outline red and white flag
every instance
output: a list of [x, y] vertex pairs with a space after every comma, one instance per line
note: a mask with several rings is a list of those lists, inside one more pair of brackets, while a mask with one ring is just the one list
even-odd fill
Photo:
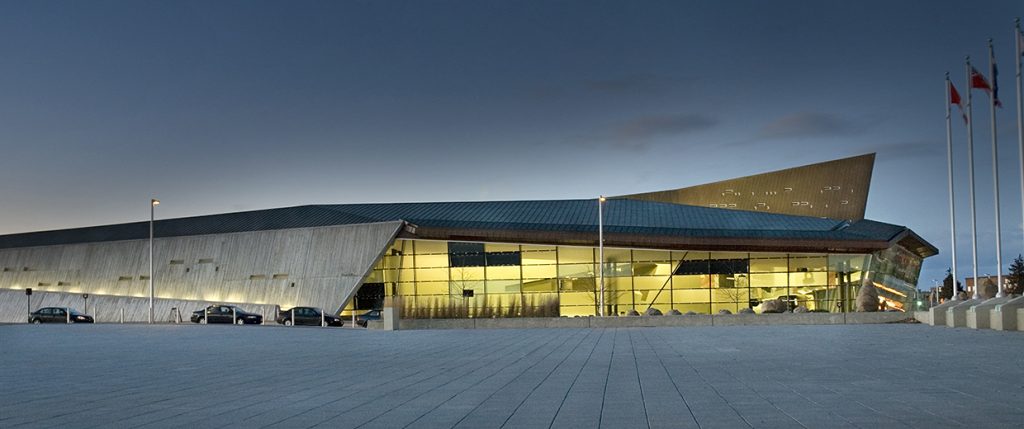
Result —
[[963, 105], [959, 94], [952, 82], [949, 82], [950, 99], [949, 101], [951, 105], [957, 105], [960, 111], [965, 124], [969, 121], [963, 109]]
[[995, 102], [996, 106], [1001, 106], [1001, 102], [997, 99], [999, 98], [993, 94], [993, 88], [982, 74], [972, 66], [971, 71], [971, 81], [969, 87], [973, 89], [981, 89], [987, 93], [991, 97], [996, 97]]

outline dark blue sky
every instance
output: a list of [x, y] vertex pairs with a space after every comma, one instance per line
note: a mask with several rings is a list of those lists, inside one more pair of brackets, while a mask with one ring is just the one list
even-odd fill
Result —
[[[943, 251], [926, 262], [921, 287], [929, 286], [949, 264], [942, 79], [948, 69], [963, 92], [963, 55], [970, 54], [987, 70], [985, 39], [994, 37], [1002, 72], [1001, 87], [1006, 110], [999, 112], [1004, 260], [1024, 251], [1013, 90], [1012, 21], [1024, 13], [1024, 2], [1010, 1], [835, 2], [365, 1], [328, 2], [186, 1], [0, 2], [0, 234], [146, 219], [151, 195], [161, 199], [160, 218], [316, 203], [582, 198], [674, 188], [870, 152], [878, 153], [867, 217], [911, 227]], [[991, 140], [984, 94], [976, 92], [976, 131], [981, 274], [994, 272]], [[965, 131], [955, 124], [960, 271], [970, 272]]]

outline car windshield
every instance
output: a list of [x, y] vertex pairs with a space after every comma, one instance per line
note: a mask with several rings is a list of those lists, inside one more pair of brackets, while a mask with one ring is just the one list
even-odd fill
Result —
[[76, 316], [83, 315], [85, 315], [81, 313], [74, 309], [69, 309], [70, 314]]

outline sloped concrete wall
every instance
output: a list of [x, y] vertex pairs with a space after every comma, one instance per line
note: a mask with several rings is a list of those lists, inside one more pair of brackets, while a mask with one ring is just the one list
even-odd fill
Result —
[[[243, 307], [280, 305], [285, 308], [300, 305], [321, 307], [329, 311], [339, 311], [355, 293], [358, 287], [402, 227], [402, 221], [365, 224], [154, 239], [154, 295], [161, 300], [158, 317], [168, 314], [173, 302], [188, 303], [244, 303]], [[86, 293], [125, 308], [129, 321], [148, 320], [149, 240], [124, 241], [7, 249], [0, 249], [0, 291], [13, 291], [17, 293], [0, 295], [3, 299], [0, 320], [22, 321], [24, 314], [24, 288], [31, 288], [38, 293], [54, 292], [53, 303], [68, 302], [71, 307], [82, 309], [80, 294]], [[7, 313], [8, 301], [14, 296], [20, 307], [12, 304], [13, 314]]]
[[[87, 310], [84, 300], [80, 294], [53, 292], [33, 293], [31, 300], [31, 307], [33, 311], [43, 307], [68, 307], [94, 316], [97, 323], [117, 323], [121, 321], [121, 309], [125, 310], [125, 323], [140, 323], [148, 321], [148, 298], [99, 295], [90, 295]], [[192, 312], [220, 302], [165, 299], [154, 299], [155, 322], [168, 323], [174, 322], [171, 309], [176, 308], [181, 312], [182, 323], [189, 323], [189, 318]], [[11, 290], [0, 290], [0, 323], [26, 323], [28, 311], [27, 306], [27, 298], [23, 291]], [[264, 324], [273, 324], [277, 308], [273, 305], [240, 304], [240, 307], [247, 311], [264, 315]]]

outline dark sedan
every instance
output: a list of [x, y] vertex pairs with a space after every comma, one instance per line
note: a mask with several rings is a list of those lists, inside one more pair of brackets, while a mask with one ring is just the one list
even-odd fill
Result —
[[262, 315], [248, 312], [234, 305], [211, 305], [205, 309], [201, 309], [193, 312], [190, 318], [191, 322], [196, 323], [203, 323], [205, 317], [208, 324], [219, 323], [235, 323], [240, 325], [245, 324], [262, 324], [263, 320]]
[[94, 323], [94, 317], [81, 313], [74, 309], [59, 307], [45, 307], [33, 312], [29, 316], [29, 323], [37, 324], [46, 323]]
[[375, 320], [381, 320], [381, 310], [375, 309], [376, 310], [371, 310], [356, 317], [356, 324], [362, 327], [367, 327], [368, 321]]
[[[295, 307], [288, 310], [282, 310], [276, 319], [277, 323], [287, 326], [299, 325], [312, 326], [343, 326], [343, 322], [341, 318], [333, 315], [323, 313], [321, 309], [312, 307]], [[292, 319], [294, 312], [294, 322]]]

